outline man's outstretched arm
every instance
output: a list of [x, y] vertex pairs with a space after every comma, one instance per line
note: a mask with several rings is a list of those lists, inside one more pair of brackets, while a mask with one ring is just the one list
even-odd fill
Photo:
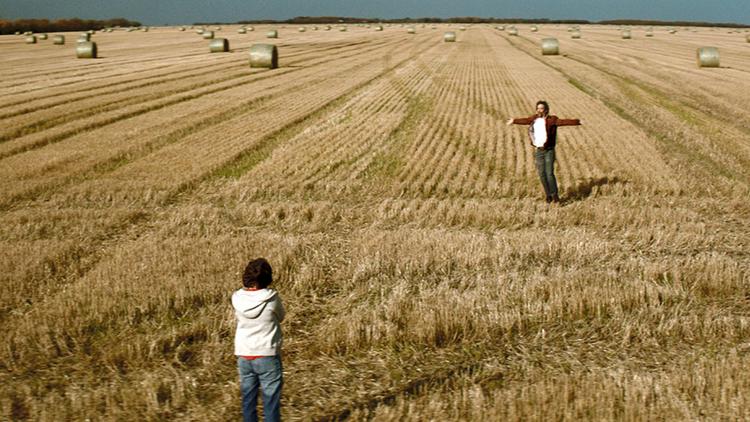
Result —
[[522, 118], [511, 118], [506, 121], [506, 125], [516, 124], [527, 125], [532, 124], [535, 118], [533, 115], [532, 117]]
[[581, 123], [580, 119], [562, 119], [558, 118], [557, 121], [557, 126], [566, 126], [581, 125]]

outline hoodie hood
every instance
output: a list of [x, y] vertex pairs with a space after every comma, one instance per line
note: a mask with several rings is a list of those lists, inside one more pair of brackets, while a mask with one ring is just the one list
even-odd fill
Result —
[[273, 301], [277, 295], [277, 291], [268, 288], [252, 291], [245, 290], [243, 289], [235, 291], [232, 296], [232, 304], [235, 310], [238, 314], [242, 314], [245, 318], [254, 319], [259, 317], [269, 302]]

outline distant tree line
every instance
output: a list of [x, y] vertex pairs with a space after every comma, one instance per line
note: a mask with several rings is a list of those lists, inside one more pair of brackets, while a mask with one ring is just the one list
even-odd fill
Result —
[[111, 27], [137, 27], [141, 26], [141, 22], [132, 21], [122, 18], [116, 18], [105, 20], [85, 20], [77, 18], [71, 18], [69, 19], [50, 20], [46, 19], [36, 19], [0, 20], [0, 34], [12, 34], [16, 32], [24, 32], [29, 31], [37, 33], [46, 32], [64, 32], [94, 30], [98, 30]]
[[[548, 24], [587, 24], [620, 25], [679, 26], [694, 26], [740, 28], [746, 28], [750, 25], [735, 23], [723, 23], [709, 22], [641, 20], [627, 19], [593, 21], [578, 19], [563, 19], [559, 20], [545, 19], [504, 18], [490, 17], [486, 18], [478, 17], [458, 17], [444, 18], [428, 17], [412, 18], [408, 17], [393, 19], [323, 16], [314, 17], [300, 16], [285, 20], [244, 20], [236, 23], [243, 24], [330, 24], [341, 23], [355, 24], [364, 23], [412, 23], [416, 22], [435, 23], [474, 23], [503, 24], [509, 23]], [[226, 22], [212, 22], [210, 23], [196, 23], [196, 25], [221, 24]]]

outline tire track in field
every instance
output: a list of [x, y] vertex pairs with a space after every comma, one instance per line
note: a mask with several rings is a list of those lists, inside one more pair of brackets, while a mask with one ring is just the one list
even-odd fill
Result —
[[[163, 80], [129, 86], [112, 91], [113, 94], [122, 94], [126, 97], [103, 102], [87, 108], [75, 107], [73, 112], [66, 113], [60, 110], [49, 109], [35, 114], [36, 121], [29, 123], [24, 122], [20, 125], [10, 127], [0, 132], [0, 143], [6, 142], [21, 136], [33, 134], [62, 124], [68, 124], [73, 121], [126, 106], [143, 102], [158, 100], [171, 95], [177, 95], [187, 91], [234, 80], [247, 76], [247, 71], [241, 72], [235, 74], [223, 75], [217, 78], [208, 80], [200, 80], [191, 84], [189, 80], [185, 81], [185, 76], [175, 77], [169, 77]], [[141, 95], [128, 95], [132, 90], [140, 88], [153, 87], [163, 83], [180, 81], [189, 85], [185, 88], [176, 87], [163, 92], [148, 92]], [[105, 93], [97, 92], [79, 98], [73, 101], [63, 100], [56, 103], [44, 105], [47, 109], [59, 105], [72, 106], [72, 102], [89, 99], [100, 100]], [[248, 66], [231, 64], [224, 68], [220, 67], [194, 76], [199, 76], [218, 73], [232, 69], [246, 70]], [[362, 47], [353, 47], [347, 50], [343, 57], [347, 57], [362, 53]], [[286, 63], [284, 67], [311, 65], [303, 59]], [[331, 52], [330, 48], [316, 50], [312, 53]], [[315, 64], [316, 60], [320, 63], [320, 58], [312, 57], [309, 62]], [[12, 154], [4, 154], [0, 149], [0, 159]], [[381, 43], [375, 43], [371, 48], [377, 48]], [[35, 107], [25, 110], [35, 110]]]
[[[41, 277], [30, 269], [23, 278], [13, 281], [16, 288], [22, 290], [16, 293], [17, 299], [11, 303], [6, 303], [0, 311], [0, 322], [4, 323], [8, 317], [12, 317], [11, 310], [18, 310], [18, 300], [34, 303], [39, 301], [51, 300], [56, 290], [61, 286], [81, 278], [105, 256], [107, 248], [113, 246], [126, 237], [138, 236], [151, 228], [151, 224], [159, 215], [159, 210], [171, 207], [177, 207], [184, 201], [189, 201], [193, 192], [203, 183], [218, 177], [227, 169], [231, 170], [241, 165], [243, 171], [247, 171], [256, 163], [263, 160], [280, 143], [286, 140], [291, 132], [300, 131], [306, 126], [307, 121], [328, 112], [355, 95], [361, 89], [399, 67], [412, 58], [425, 52], [428, 48], [413, 46], [411, 50], [405, 51], [400, 59], [386, 67], [367, 73], [364, 79], [352, 82], [346, 89], [332, 97], [319, 102], [317, 108], [305, 110], [301, 115], [270, 133], [264, 134], [262, 139], [227, 157], [221, 166], [216, 168], [208, 168], [201, 174], [172, 186], [171, 190], [160, 197], [158, 202], [152, 206], [140, 207], [135, 215], [128, 215], [122, 219], [116, 220], [96, 234], [73, 248], [60, 251], [54, 255], [42, 258], [55, 263], [57, 270], [54, 274]], [[360, 66], [371, 70], [371, 60]], [[245, 165], [248, 157], [254, 160], [250, 166]], [[49, 211], [54, 213], [58, 206], [52, 205]], [[298, 101], [293, 92], [289, 101]], [[75, 271], [71, 274], [66, 269], [75, 266]], [[310, 89], [308, 95], [317, 95], [314, 89]], [[41, 201], [40, 205], [46, 208], [45, 201]], [[15, 315], [21, 319], [23, 315]]]
[[415, 117], [414, 108], [429, 85], [435, 72], [427, 63], [434, 67], [442, 67], [448, 54], [433, 47], [428, 53], [404, 66], [392, 75], [369, 88], [349, 103], [322, 125], [312, 128], [288, 143], [270, 159], [241, 179], [241, 184], [254, 186], [252, 192], [243, 191], [243, 197], [261, 195], [270, 191], [280, 194], [297, 195], [317, 191], [346, 190], [372, 191], [371, 187], [362, 187], [357, 180], [362, 178], [363, 172], [373, 173], [373, 167], [388, 166], [385, 149], [390, 149], [397, 138], [392, 135]]
[[[80, 133], [99, 128], [127, 119], [181, 103], [235, 88], [267, 78], [308, 69], [321, 64], [330, 65], [330, 59], [315, 57], [306, 63], [307, 67], [285, 67], [274, 70], [264, 70], [250, 72], [239, 79], [231, 79], [221, 86], [210, 86], [198, 88], [198, 92], [183, 91], [175, 98], [159, 98], [150, 104], [145, 105], [135, 104], [131, 110], [117, 110], [106, 116], [95, 116], [96, 120], [79, 124], [75, 121], [56, 126], [56, 134], [50, 134], [45, 132], [32, 134], [24, 137], [0, 143], [0, 160], [24, 152], [62, 141]], [[391, 42], [367, 49], [359, 49], [337, 58], [339, 60], [358, 56], [371, 51], [390, 46]]]

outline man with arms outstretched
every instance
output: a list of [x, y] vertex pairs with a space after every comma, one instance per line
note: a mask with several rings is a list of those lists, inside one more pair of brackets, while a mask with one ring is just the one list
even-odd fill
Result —
[[544, 189], [547, 203], [556, 203], [560, 201], [558, 193], [557, 183], [554, 172], [555, 153], [557, 126], [569, 126], [582, 124], [579, 119], [561, 119], [553, 115], [549, 115], [549, 106], [547, 102], [541, 100], [536, 103], [536, 114], [526, 118], [511, 118], [505, 123], [509, 125], [514, 124], [529, 125], [529, 136], [531, 144], [535, 149], [535, 160], [537, 171]]

